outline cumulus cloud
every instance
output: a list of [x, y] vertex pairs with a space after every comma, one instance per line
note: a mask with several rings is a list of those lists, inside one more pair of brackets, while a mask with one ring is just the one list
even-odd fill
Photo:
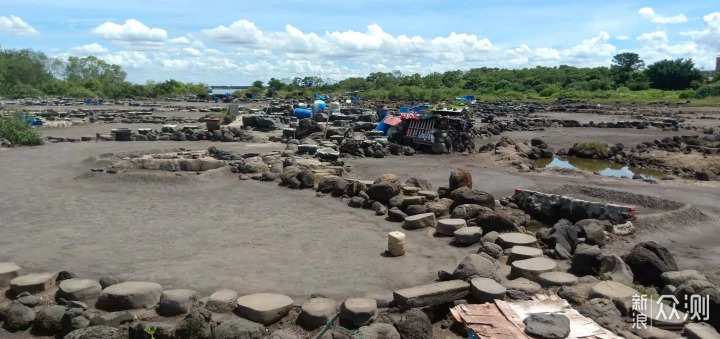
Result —
[[111, 64], [116, 64], [121, 66], [125, 68], [134, 69], [138, 69], [152, 64], [153, 62], [146, 53], [137, 51], [121, 51], [105, 55], [98, 57]]
[[35, 36], [40, 34], [36, 30], [21, 18], [10, 14], [10, 17], [0, 16], [0, 32], [4, 32], [12, 36]]
[[713, 12], [703, 17], [705, 26], [703, 30], [686, 32], [680, 33], [683, 35], [689, 36], [700, 45], [716, 51], [720, 51], [720, 12]]
[[244, 19], [233, 22], [228, 27], [221, 25], [212, 29], [208, 29], [200, 31], [207, 37], [218, 42], [230, 44], [251, 44], [260, 42], [263, 38], [263, 34], [254, 23]]
[[635, 39], [644, 44], [655, 44], [653, 45], [662, 44], [667, 44], [669, 40], [668, 41], [667, 33], [663, 31], [655, 31], [657, 32], [646, 33], [642, 34]]
[[97, 27], [92, 30], [93, 33], [105, 39], [112, 40], [130, 42], [162, 42], [167, 40], [167, 33], [165, 30], [158, 28], [151, 28], [136, 19], [127, 19], [123, 25], [110, 22], [106, 22]]
[[644, 7], [639, 10], [638, 14], [644, 19], [650, 20], [652, 23], [661, 24], [676, 24], [688, 22], [688, 18], [682, 13], [677, 15], [671, 16], [665, 16], [657, 14], [652, 8], [648, 7]]
[[70, 52], [75, 55], [85, 56], [88, 55], [95, 55], [106, 54], [110, 51], [108, 49], [102, 46], [97, 43], [94, 43], [81, 46], [77, 46], [70, 49]]

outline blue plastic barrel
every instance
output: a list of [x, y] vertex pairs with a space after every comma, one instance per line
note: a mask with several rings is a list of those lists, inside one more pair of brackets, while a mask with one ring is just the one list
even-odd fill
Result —
[[321, 100], [315, 100], [312, 106], [312, 111], [315, 112], [320, 112], [325, 111], [326, 107], [326, 105], [325, 101]]
[[92, 99], [87, 99], [86, 102], [86, 104], [91, 105], [92, 105], [93, 101]]
[[412, 108], [414, 109], [412, 110], [417, 113], [422, 111], [426, 111], [429, 110], [430, 107], [427, 105], [423, 105]]
[[313, 114], [312, 110], [305, 108], [295, 108], [293, 112], [293, 116], [299, 119], [312, 118]]
[[105, 100], [104, 99], [100, 99], [98, 102], [99, 105], [103, 105], [105, 102]]
[[215, 103], [219, 103], [220, 99], [221, 98], [215, 97], [214, 100]]
[[383, 131], [384, 134], [388, 134], [387, 133], [391, 126], [387, 124], [384, 122], [385, 118], [382, 118], [381, 122], [378, 125], [375, 129], [377, 131]]
[[402, 113], [408, 113], [410, 112], [410, 108], [406, 106], [403, 106], [399, 108], [399, 112]]
[[385, 116], [386, 116], [389, 111], [388, 109], [380, 109], [378, 113], [378, 118], [382, 121], [383, 121]]

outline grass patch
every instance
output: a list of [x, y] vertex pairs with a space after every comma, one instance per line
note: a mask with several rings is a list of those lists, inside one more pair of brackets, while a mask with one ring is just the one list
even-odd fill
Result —
[[584, 141], [577, 144], [577, 147], [582, 150], [586, 150], [600, 152], [606, 152], [608, 148], [605, 144], [605, 143], [597, 141]]
[[27, 123], [22, 113], [12, 113], [0, 116], [0, 139], [5, 139], [14, 145], [25, 145], [29, 146], [36, 145], [43, 145], [43, 139], [38, 131]]

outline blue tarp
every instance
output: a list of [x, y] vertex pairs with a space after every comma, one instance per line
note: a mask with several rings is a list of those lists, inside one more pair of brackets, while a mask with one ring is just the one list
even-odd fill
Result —
[[410, 111], [410, 107], [404, 106], [403, 106], [399, 108], [399, 112], [402, 113], [409, 113]]
[[375, 129], [377, 131], [383, 131], [384, 134], [387, 134], [388, 130], [392, 127], [389, 125], [385, 124], [385, 122], [384, 121], [387, 116], [386, 114], [385, 118], [384, 116], [381, 121]]

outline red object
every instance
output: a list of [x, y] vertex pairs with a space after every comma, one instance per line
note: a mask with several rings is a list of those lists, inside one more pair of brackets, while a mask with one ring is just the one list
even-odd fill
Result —
[[399, 118], [394, 116], [387, 116], [384, 121], [384, 123], [390, 126], [396, 126], [402, 122], [402, 119]]

